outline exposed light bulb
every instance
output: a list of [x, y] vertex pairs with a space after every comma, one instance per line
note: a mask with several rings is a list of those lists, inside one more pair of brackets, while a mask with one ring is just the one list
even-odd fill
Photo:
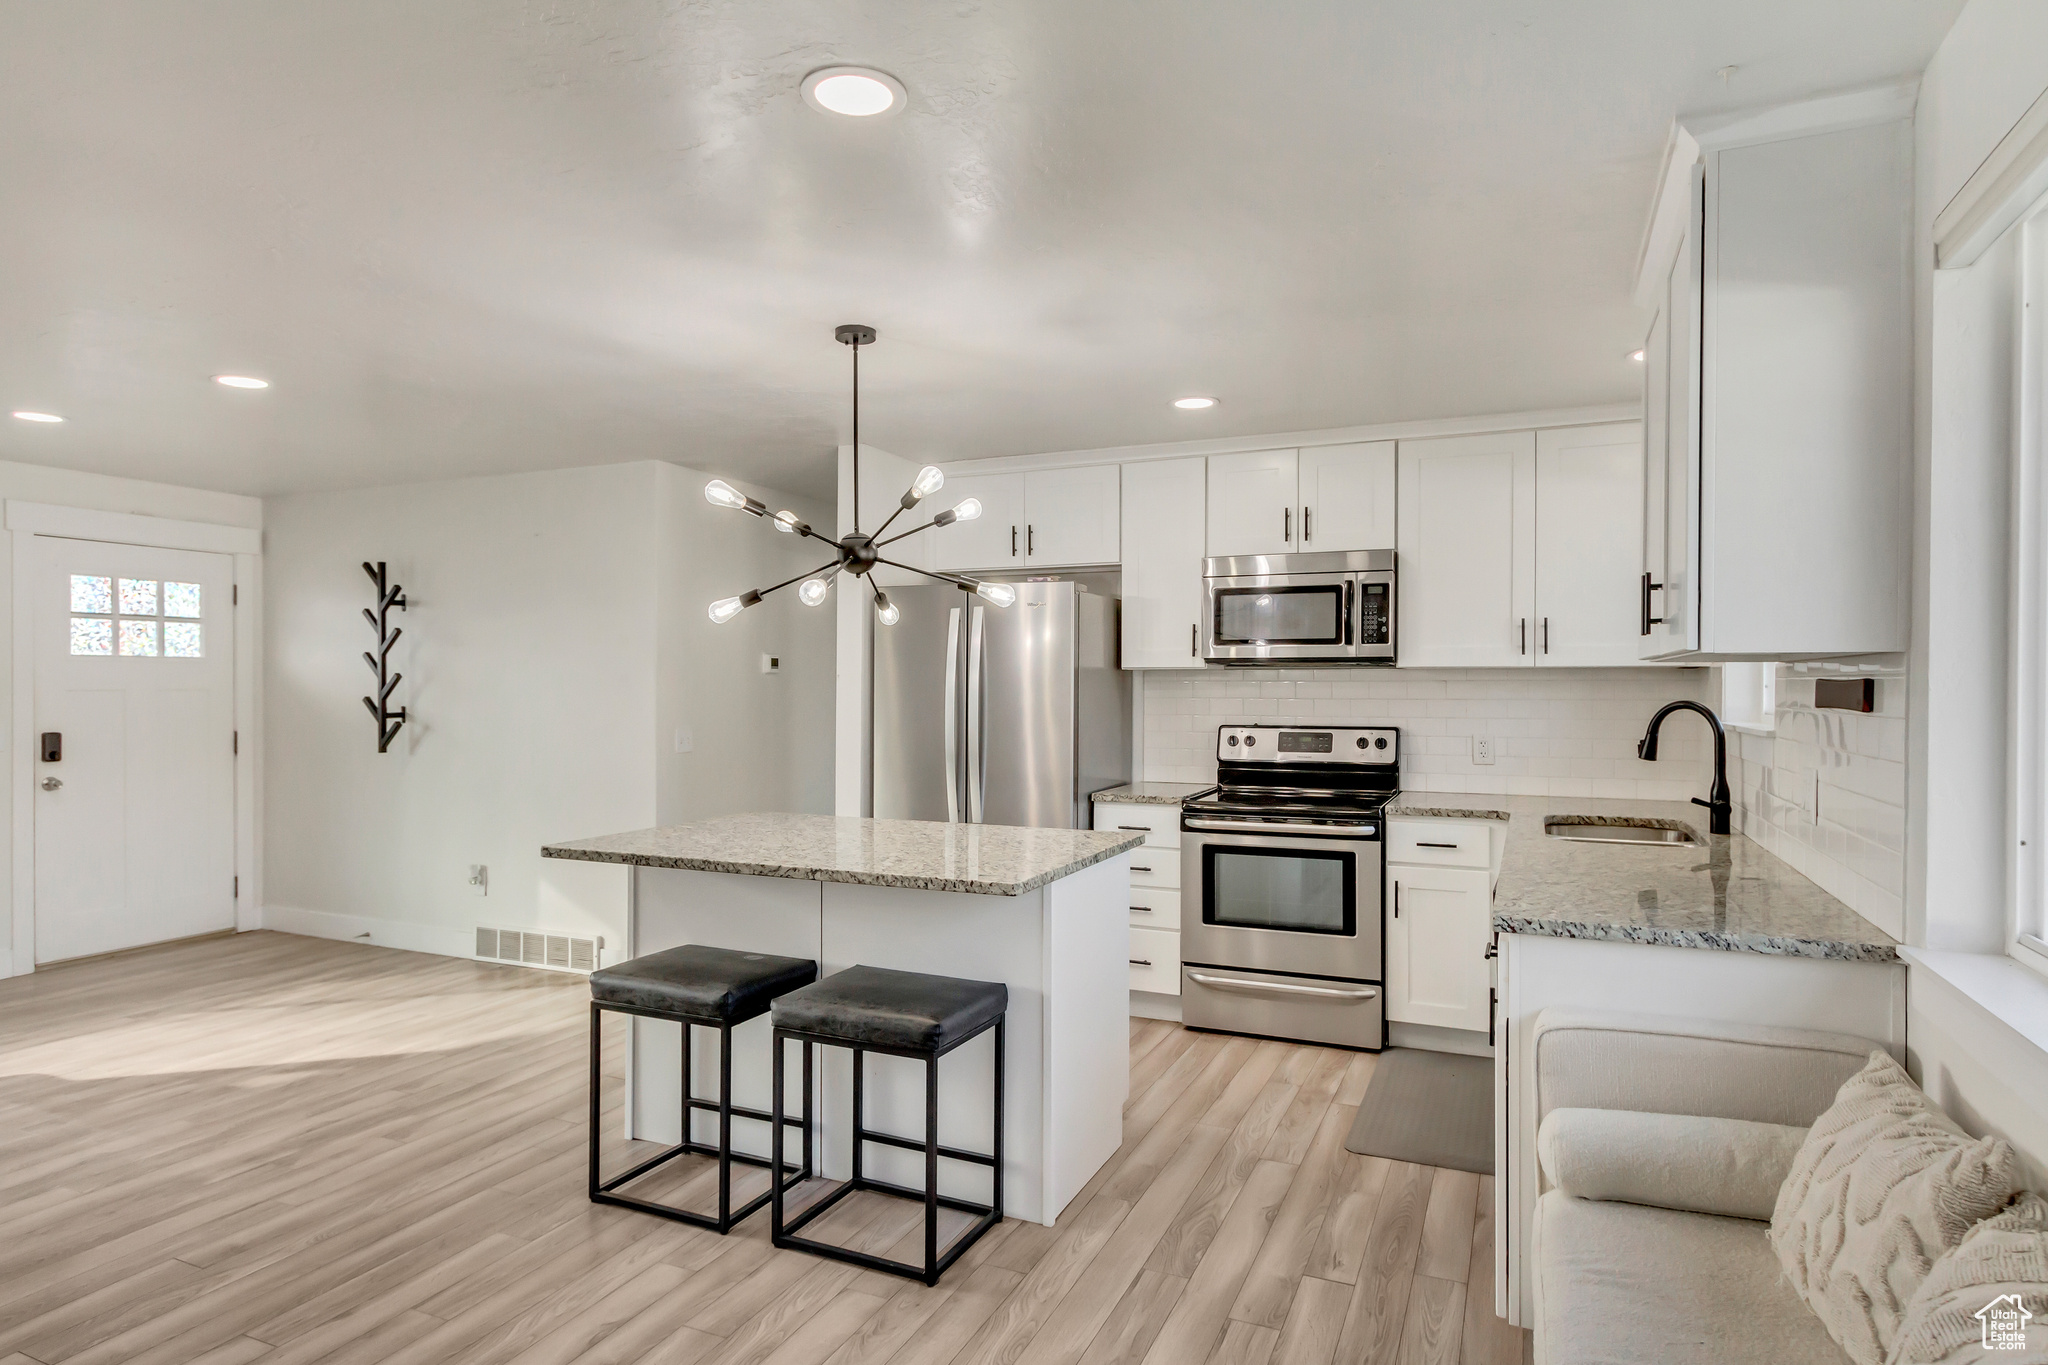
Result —
[[920, 499], [938, 491], [944, 484], [944, 473], [936, 466], [927, 465], [920, 470], [913, 481], [912, 488]]
[[901, 613], [899, 608], [887, 598], [886, 594], [878, 594], [877, 599], [878, 620], [884, 625], [893, 626], [901, 620]]
[[744, 509], [749, 501], [744, 495], [723, 480], [714, 479], [705, 486], [705, 494], [706, 500], [714, 505], [734, 509]]
[[714, 623], [724, 624], [740, 614], [745, 605], [740, 597], [731, 597], [713, 602], [709, 608], [709, 617]]
[[1016, 589], [1010, 584], [982, 582], [975, 586], [977, 595], [996, 606], [1006, 608], [1014, 604], [1017, 598]]
[[962, 501], [952, 509], [958, 521], [970, 521], [979, 518], [983, 512], [983, 506], [977, 498], [970, 497]]
[[826, 599], [829, 589], [829, 582], [823, 578], [811, 578], [800, 584], [797, 595], [802, 604], [815, 607], [822, 604]]
[[770, 522], [778, 532], [794, 533], [798, 519], [795, 513], [786, 509], [774, 514]]

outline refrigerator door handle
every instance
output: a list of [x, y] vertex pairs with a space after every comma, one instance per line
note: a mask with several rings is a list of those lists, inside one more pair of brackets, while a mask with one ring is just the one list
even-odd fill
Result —
[[949, 608], [946, 653], [944, 739], [947, 811], [949, 823], [960, 823], [959, 757], [958, 753], [959, 709], [958, 683], [959, 639], [961, 608]]
[[979, 824], [984, 822], [985, 781], [984, 760], [984, 728], [981, 703], [982, 672], [985, 660], [984, 609], [978, 605], [971, 608], [967, 674], [966, 726], [968, 803], [968, 822]]

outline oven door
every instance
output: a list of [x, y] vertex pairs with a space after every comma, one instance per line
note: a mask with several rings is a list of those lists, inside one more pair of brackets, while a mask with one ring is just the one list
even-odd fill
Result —
[[1183, 822], [1182, 849], [1184, 898], [1182, 929], [1182, 955], [1184, 963], [1374, 982], [1383, 980], [1382, 892], [1383, 852], [1376, 821], [1368, 838], [1356, 827], [1340, 833], [1315, 827], [1191, 817]]
[[1325, 660], [1347, 660], [1355, 657], [1355, 573], [1328, 573], [1205, 578], [1207, 635], [1205, 659], [1227, 662]]

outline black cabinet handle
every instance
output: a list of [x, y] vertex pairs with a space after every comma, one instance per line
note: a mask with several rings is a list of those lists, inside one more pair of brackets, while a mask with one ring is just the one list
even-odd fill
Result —
[[1542, 651], [1546, 656], [1549, 652], [1549, 625], [1548, 618], [1542, 618]]
[[1291, 543], [1291, 507], [1283, 509], [1283, 541]]
[[1155, 870], [1149, 866], [1141, 866], [1133, 865], [1130, 870], [1136, 872], [1143, 872], [1150, 873]]
[[1400, 884], [1397, 880], [1394, 884], [1393, 913], [1396, 918], [1400, 918]]
[[1142, 826], [1117, 825], [1116, 828], [1121, 831], [1141, 832], [1150, 833], [1151, 831], [1150, 827]]
[[1520, 641], [1518, 652], [1524, 656], [1527, 652], [1527, 618], [1519, 618]]
[[1460, 845], [1456, 843], [1449, 843], [1417, 841], [1416, 846], [1424, 848], [1457, 849]]
[[1138, 959], [1129, 959], [1129, 965], [1149, 967], [1154, 965], [1150, 960]]
[[1017, 556], [1018, 550], [1017, 537], [1017, 527], [1013, 524], [1011, 528], [1011, 548], [1010, 552], [1013, 557]]
[[1199, 651], [1199, 622], [1191, 623], [1191, 634], [1190, 651], [1191, 657], [1198, 657]]
[[1311, 509], [1305, 506], [1303, 510], [1303, 540], [1306, 544], [1312, 537]]
[[1153, 907], [1133, 905], [1129, 907], [1132, 912], [1137, 913], [1153, 913], [1154, 909]]
[[1652, 616], [1651, 597], [1652, 591], [1661, 591], [1665, 585], [1653, 582], [1651, 572], [1646, 571], [1641, 575], [1640, 610], [1641, 629], [1639, 633], [1644, 636], [1651, 635], [1651, 626], [1663, 623], [1663, 618]]
[[1035, 525], [1027, 524], [1026, 531], [1026, 554], [1028, 558], [1035, 554]]

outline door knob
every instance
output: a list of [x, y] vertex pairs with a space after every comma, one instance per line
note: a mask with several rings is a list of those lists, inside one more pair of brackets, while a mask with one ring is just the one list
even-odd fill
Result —
[[45, 791], [56, 791], [63, 785], [62, 780], [54, 776], [46, 776], [40, 784]]

